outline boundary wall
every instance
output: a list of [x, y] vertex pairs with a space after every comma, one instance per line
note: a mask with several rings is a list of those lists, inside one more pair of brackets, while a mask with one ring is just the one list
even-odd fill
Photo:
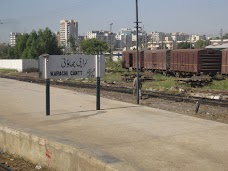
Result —
[[14, 69], [18, 71], [19, 72], [23, 72], [31, 70], [33, 70], [37, 71], [38, 69], [38, 60], [32, 59], [1, 59], [0, 62], [0, 69]]

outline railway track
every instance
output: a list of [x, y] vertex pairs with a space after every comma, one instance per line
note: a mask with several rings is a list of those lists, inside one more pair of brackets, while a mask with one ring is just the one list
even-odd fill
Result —
[[5, 165], [0, 163], [0, 171], [14, 171], [12, 168], [8, 167]]
[[[228, 100], [218, 100], [205, 98], [199, 97], [187, 96], [183, 94], [174, 94], [162, 92], [150, 91], [142, 91], [143, 96], [147, 97], [148, 98], [160, 98], [173, 101], [182, 102], [187, 102], [204, 104], [209, 105], [225, 107], [228, 107]], [[65, 86], [78, 88], [82, 88], [95, 89], [97, 85], [93, 84], [79, 83], [63, 82], [57, 81], [52, 81], [51, 83], [52, 85]], [[31, 77], [24, 77], [12, 76], [0, 75], [0, 77], [5, 78], [12, 79], [20, 81], [31, 82], [40, 84], [44, 84], [45, 82], [46, 81], [37, 78]], [[133, 90], [132, 88], [124, 87], [105, 86], [101, 86], [101, 90], [128, 94], [132, 94]]]

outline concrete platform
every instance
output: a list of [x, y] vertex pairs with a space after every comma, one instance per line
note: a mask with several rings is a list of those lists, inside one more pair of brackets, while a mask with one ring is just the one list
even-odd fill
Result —
[[166, 111], [101, 98], [101, 111], [95, 111], [95, 97], [93, 96], [59, 88], [51, 88], [51, 116], [45, 116], [45, 86], [39, 85], [0, 78], [0, 149], [6, 150], [20, 155], [36, 163], [44, 164], [57, 170], [87, 171], [88, 170], [118, 170], [122, 171], [165, 170], [228, 170], [228, 125], [178, 114]]

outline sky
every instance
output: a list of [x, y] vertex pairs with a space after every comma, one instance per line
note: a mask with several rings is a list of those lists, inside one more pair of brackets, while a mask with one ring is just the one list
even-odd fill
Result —
[[[86, 35], [87, 31], [98, 30], [110, 30], [110, 23], [113, 23], [112, 30], [113, 32], [117, 32], [122, 28], [134, 28], [136, 19], [135, 12], [136, 14], [136, 0], [0, 0], [0, 28], [0, 42], [9, 42], [9, 32], [25, 32], [29, 33], [33, 30], [43, 29], [49, 27], [54, 32], [59, 31], [59, 23], [61, 19], [75, 19], [79, 25], [79, 35]], [[228, 0], [138, 0], [139, 12], [139, 21], [143, 23], [139, 25], [144, 28], [147, 32], [158, 31], [171, 33], [172, 32], [183, 32], [191, 34], [204, 34], [218, 36], [222, 28], [224, 33], [228, 32], [227, 12]]]

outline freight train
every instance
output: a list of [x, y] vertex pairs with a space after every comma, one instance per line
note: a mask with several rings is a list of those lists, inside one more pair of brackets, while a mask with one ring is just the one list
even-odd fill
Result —
[[[228, 49], [222, 51], [218, 50], [202, 49], [177, 49], [175, 50], [153, 50], [139, 51], [139, 69], [142, 70], [158, 71], [164, 74], [172, 73], [177, 76], [183, 76], [190, 75], [188, 76], [197, 75], [215, 75], [219, 73], [221, 74], [228, 75]], [[136, 51], [123, 51], [123, 67], [128, 69], [132, 68], [134, 70], [137, 68], [136, 63]]]

